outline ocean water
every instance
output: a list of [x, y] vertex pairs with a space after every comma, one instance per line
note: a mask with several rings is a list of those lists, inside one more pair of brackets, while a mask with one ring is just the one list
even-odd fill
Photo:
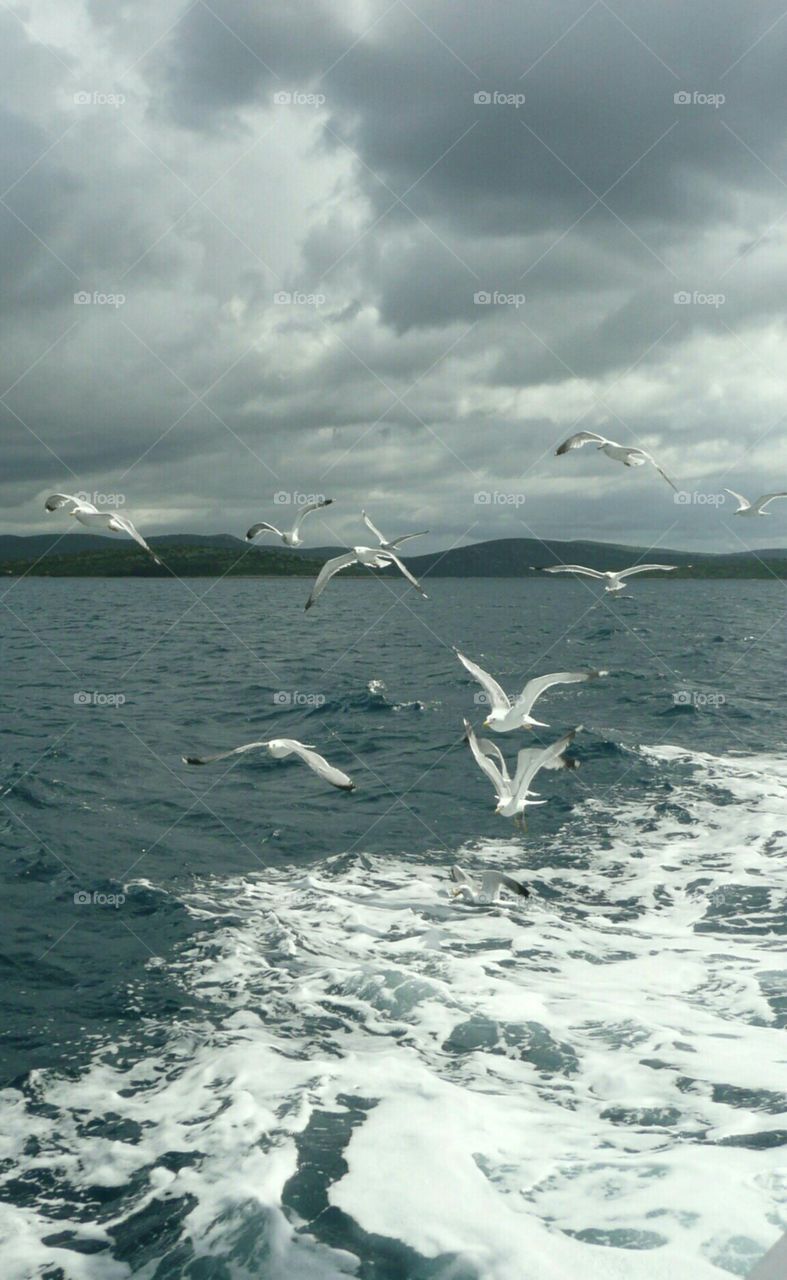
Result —
[[[638, 581], [616, 599], [583, 582], [432, 580], [427, 602], [396, 581], [337, 580], [307, 616], [305, 580], [123, 581], [28, 579], [4, 582], [0, 826], [2, 832], [3, 1134], [0, 1150], [0, 1272], [5, 1280], [339, 1280], [662, 1280], [709, 1280], [744, 1275], [787, 1227], [787, 794], [784, 585], [776, 582]], [[462, 739], [462, 716], [482, 721], [474, 684], [450, 650], [456, 644], [515, 692], [527, 676], [567, 667], [608, 667], [606, 680], [551, 690], [539, 704], [543, 742], [576, 724], [579, 771], [539, 775], [541, 798], [522, 834], [493, 812], [493, 795]], [[301, 737], [355, 777], [353, 794], [332, 791], [300, 765], [253, 754], [195, 771], [179, 759], [274, 735]], [[448, 870], [455, 861], [470, 871], [496, 866], [524, 877], [533, 896], [486, 905], [452, 900]], [[525, 734], [497, 738], [511, 757]]]

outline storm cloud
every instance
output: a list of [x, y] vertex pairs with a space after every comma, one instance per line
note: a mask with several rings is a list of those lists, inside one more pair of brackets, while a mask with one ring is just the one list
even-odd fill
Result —
[[[269, 509], [276, 492], [327, 493], [336, 501], [309, 533], [320, 542], [358, 541], [360, 506], [370, 506], [385, 527], [430, 527], [432, 548], [491, 536], [596, 537], [633, 543], [742, 550], [738, 525], [713, 499], [727, 484], [751, 496], [787, 485], [784, 369], [787, 197], [783, 76], [787, 22], [779, 5], [706, 1], [667, 7], [629, 0], [517, 5], [356, 0], [265, 6], [234, 0], [122, 5], [44, 1], [0, 10], [0, 299], [4, 528], [19, 533], [47, 529], [41, 498], [52, 489], [119, 492], [148, 532], [237, 532]], [[590, 451], [554, 458], [559, 439], [583, 427], [652, 449], [688, 497], [680, 503], [650, 469], [626, 473]], [[745, 530], [747, 546], [783, 544], [784, 517], [775, 506], [773, 520]]]

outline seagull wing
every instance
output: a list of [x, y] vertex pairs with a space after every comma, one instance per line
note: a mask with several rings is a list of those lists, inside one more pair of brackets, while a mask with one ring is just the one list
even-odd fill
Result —
[[608, 442], [605, 437], [593, 432], [581, 431], [567, 438], [556, 450], [556, 455], [560, 456], [571, 450], [583, 447], [586, 443], [595, 443], [600, 445]]
[[575, 565], [559, 565], [545, 568], [544, 572], [551, 573], [556, 573], [569, 572], [582, 574], [602, 580], [606, 577], [604, 573], [583, 566]]
[[782, 491], [765, 495], [757, 499], [752, 505], [753, 511], [760, 513], [772, 500], [781, 497], [787, 497], [787, 492]]
[[493, 871], [485, 871], [481, 877], [481, 890], [484, 897], [494, 898], [498, 895], [501, 888], [505, 887], [515, 894], [524, 897], [530, 897], [530, 890], [516, 879], [505, 874]]
[[206, 756], [186, 756], [182, 757], [183, 762], [188, 765], [204, 765], [210, 763], [259, 748], [268, 747], [268, 741], [259, 741], [245, 744], [233, 749]]
[[304, 518], [311, 512], [332, 504], [333, 499], [322, 499], [306, 504], [301, 507], [296, 518], [293, 526], [292, 533], [297, 533]]
[[250, 527], [245, 536], [246, 540], [252, 541], [256, 536], [262, 532], [270, 532], [281, 538], [282, 534], [280, 530], [268, 522], [258, 522]]
[[681, 566], [674, 565], [654, 564], [641, 564], [634, 565], [615, 574], [620, 579], [643, 572], [652, 571], [671, 571], [676, 569]]
[[477, 892], [477, 884], [473, 878], [461, 868], [457, 865], [453, 865], [450, 870], [450, 874], [451, 878], [454, 882], [467, 888], [475, 895]]
[[606, 671], [595, 670], [580, 672], [563, 672], [553, 673], [530, 680], [525, 686], [519, 698], [514, 704], [515, 710], [528, 714], [537, 700], [546, 689], [556, 684], [586, 682], [608, 674]]
[[162, 562], [145, 540], [128, 517], [119, 513], [114, 513], [108, 523], [108, 528], [117, 532], [125, 532], [150, 555], [156, 564], [161, 565]]
[[458, 659], [466, 669], [481, 685], [488, 697], [492, 708], [508, 712], [511, 706], [510, 700], [499, 684], [485, 671], [457, 650], [455, 650]]
[[49, 496], [45, 502], [45, 510], [51, 512], [67, 506], [69, 515], [76, 509], [94, 513], [98, 513], [98, 508], [91, 503], [67, 494], [56, 493]]
[[499, 798], [508, 791], [507, 780], [503, 776], [499, 768], [480, 746], [471, 725], [465, 720], [466, 737], [474, 757], [479, 767], [490, 780]]
[[421, 531], [402, 535], [390, 541], [389, 547], [398, 547], [402, 542], [428, 534], [429, 531]]
[[510, 781], [507, 766], [501, 750], [497, 744], [486, 738], [477, 739], [478, 746], [485, 756], [497, 762], [501, 775], [506, 781]]
[[379, 544], [383, 545], [386, 541], [385, 537], [379, 529], [373, 522], [365, 510], [362, 510], [362, 517], [363, 521], [367, 527], [378, 540]]
[[518, 753], [517, 766], [512, 785], [516, 799], [520, 800], [530, 792], [530, 783], [541, 769], [558, 769], [566, 767], [575, 767], [574, 763], [570, 766], [562, 758], [564, 752], [574, 739], [581, 726], [579, 726], [545, 748], [524, 748]]
[[731, 489], [725, 488], [724, 492], [731, 494], [739, 503], [738, 511], [748, 509], [751, 505], [747, 498]]
[[295, 754], [311, 769], [321, 778], [335, 787], [349, 791], [355, 789], [355, 784], [349, 776], [331, 764], [321, 755], [311, 748], [296, 740], [286, 739], [271, 740], [270, 745], [281, 749], [282, 754]]
[[308, 610], [315, 602], [324, 589], [329, 580], [337, 573], [343, 569], [357, 562], [357, 556], [353, 550], [340, 556], [332, 558], [325, 563], [319, 573], [304, 609]]
[[384, 559], [396, 565], [404, 576], [419, 592], [425, 599], [429, 598], [420, 583], [396, 554], [389, 550], [384, 553]]
[[677, 486], [661, 466], [651, 454], [644, 450], [640, 450], [644, 458], [652, 464], [657, 471], [667, 482], [671, 486], [675, 492], [678, 492]]

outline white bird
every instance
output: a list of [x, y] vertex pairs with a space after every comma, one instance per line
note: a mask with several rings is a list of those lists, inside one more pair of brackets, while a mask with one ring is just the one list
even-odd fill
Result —
[[66, 514], [73, 516], [83, 525], [89, 528], [97, 527], [114, 532], [127, 534], [145, 550], [159, 566], [162, 563], [128, 517], [117, 512], [102, 512], [90, 502], [80, 497], [57, 493], [49, 496], [45, 503], [45, 510], [50, 513], [62, 508], [66, 508]]
[[303, 505], [299, 510], [291, 530], [283, 531], [267, 522], [259, 522], [251, 526], [245, 535], [246, 541], [251, 541], [259, 534], [263, 532], [273, 533], [280, 538], [284, 545], [295, 548], [302, 545], [303, 539], [300, 532], [300, 527], [305, 516], [311, 512], [332, 504], [333, 500], [323, 498], [313, 502]]
[[637, 467], [649, 462], [670, 485], [677, 492], [676, 485], [648, 451], [641, 448], [625, 446], [593, 432], [582, 431], [571, 436], [557, 448], [556, 455], [560, 456], [571, 450], [582, 448], [585, 444], [593, 443], [610, 457], [628, 467]]
[[429, 531], [423, 531], [402, 535], [390, 541], [386, 539], [382, 533], [375, 525], [365, 510], [362, 510], [362, 518], [367, 527], [379, 541], [380, 548], [387, 551], [395, 551], [400, 544], [407, 540], [421, 536], [425, 536]]
[[674, 565], [652, 564], [641, 564], [619, 571], [607, 571], [603, 572], [577, 565], [561, 565], [544, 568], [546, 573], [561, 573], [565, 572], [576, 573], [605, 581], [605, 591], [610, 592], [615, 592], [625, 589], [626, 583], [621, 580], [641, 572], [656, 571], [671, 571], [681, 567]]
[[404, 576], [420, 593], [424, 598], [428, 598], [420, 584], [394, 552], [357, 546], [346, 553], [328, 560], [323, 566], [315, 582], [305, 607], [307, 611], [316, 601], [331, 578], [343, 569], [357, 563], [370, 568], [383, 568], [393, 563]]
[[227, 751], [202, 757], [195, 756], [181, 757], [186, 765], [203, 765], [232, 756], [260, 748], [266, 748], [271, 756], [278, 760], [295, 754], [320, 777], [333, 786], [348, 791], [355, 790], [355, 784], [348, 775], [332, 765], [311, 746], [292, 739], [281, 738], [248, 743]]
[[765, 511], [765, 507], [774, 499], [787, 496], [787, 492], [779, 492], [763, 495], [752, 503], [740, 494], [730, 489], [723, 490], [732, 495], [740, 504], [733, 514], [747, 517], [760, 516], [768, 516], [773, 513]]
[[519, 881], [507, 875], [493, 871], [486, 871], [481, 874], [480, 881], [467, 873], [455, 864], [450, 871], [451, 878], [458, 887], [451, 891], [451, 896], [455, 898], [460, 897], [469, 902], [489, 901], [496, 902], [499, 898], [501, 889], [506, 888], [516, 895], [527, 898], [531, 895], [529, 889]]
[[546, 722], [540, 722], [529, 715], [535, 702], [548, 688], [555, 684], [586, 682], [607, 675], [607, 671], [597, 670], [578, 672], [561, 672], [545, 675], [528, 681], [518, 698], [513, 703], [494, 678], [456, 649], [456, 656], [470, 674], [480, 683], [492, 707], [483, 725], [501, 734], [518, 728], [547, 727]]
[[509, 774], [505, 760], [498, 746], [487, 739], [477, 739], [471, 725], [465, 720], [466, 737], [477, 764], [490, 780], [497, 796], [496, 812], [502, 816], [513, 818], [514, 822], [522, 825], [526, 806], [547, 803], [530, 797], [539, 794], [530, 791], [530, 784], [541, 769], [573, 769], [579, 767], [579, 760], [564, 757], [564, 753], [582, 727], [578, 726], [545, 748], [525, 748], [518, 751], [516, 768], [513, 778]]

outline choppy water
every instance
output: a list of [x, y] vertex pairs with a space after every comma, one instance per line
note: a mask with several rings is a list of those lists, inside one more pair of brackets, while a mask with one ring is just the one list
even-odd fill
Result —
[[[51, 1280], [279, 1280], [355, 1276], [378, 1280], [700, 1280], [744, 1274], [787, 1226], [787, 963], [787, 794], [784, 587], [776, 582], [638, 582], [616, 601], [581, 583], [432, 581], [428, 603], [392, 583], [337, 581], [307, 617], [303, 581], [139, 582], [31, 580], [5, 583], [1, 800], [4, 1072], [0, 1273]], [[609, 667], [607, 680], [553, 691], [538, 706], [554, 733], [580, 722], [581, 771], [538, 777], [547, 805], [533, 810], [524, 837], [492, 812], [492, 792], [462, 743], [461, 716], [482, 719], [474, 685], [449, 650], [456, 643], [512, 689], [537, 671], [587, 665]], [[186, 771], [180, 754], [220, 749], [275, 732], [312, 742], [358, 782], [354, 794], [332, 792], [298, 765], [253, 757]], [[484, 907], [452, 901], [446, 871], [455, 860], [470, 870], [494, 864], [524, 875], [533, 897]]]

